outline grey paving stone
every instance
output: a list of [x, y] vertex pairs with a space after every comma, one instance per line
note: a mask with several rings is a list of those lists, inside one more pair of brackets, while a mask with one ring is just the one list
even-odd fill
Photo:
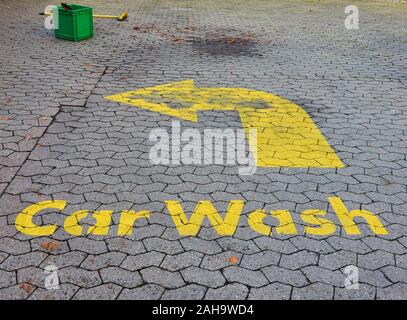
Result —
[[164, 291], [164, 288], [154, 284], [149, 284], [133, 289], [124, 289], [120, 294], [118, 297], [119, 300], [155, 300], [159, 299], [162, 295]]
[[27, 241], [21, 241], [8, 237], [2, 237], [0, 243], [0, 251], [2, 251], [10, 254], [17, 255], [25, 253], [30, 252], [30, 243]]
[[278, 253], [266, 250], [250, 255], [244, 255], [242, 259], [241, 260], [240, 265], [245, 268], [252, 270], [256, 270], [264, 267], [273, 265], [277, 265], [280, 260], [281, 255]]
[[402, 245], [396, 241], [390, 241], [385, 239], [374, 237], [367, 237], [362, 240], [368, 245], [368, 246], [374, 250], [380, 250], [392, 253], [399, 254], [403, 254], [407, 252], [407, 248], [406, 248]]
[[209, 288], [205, 296], [206, 301], [207, 300], [237, 300], [244, 299], [247, 297], [249, 290], [246, 286], [242, 285], [243, 284], [232, 283], [216, 289]]
[[345, 280], [345, 276], [342, 272], [338, 271], [333, 271], [329, 270], [316, 266], [308, 266], [301, 269], [301, 270], [311, 283], [315, 283], [318, 282], [331, 285], [337, 287], [343, 287]]
[[27, 283], [36, 287], [43, 288], [45, 288], [45, 282], [46, 274], [42, 268], [36, 267], [28, 267], [20, 269], [17, 272], [17, 283]]
[[163, 239], [156, 237], [151, 237], [153, 238], [148, 238], [142, 241], [148, 251], [154, 250], [168, 254], [174, 255], [183, 251], [183, 248], [178, 241], [172, 241]]
[[[33, 238], [30, 242], [32, 251], [40, 251], [53, 255], [57, 255], [65, 253], [70, 251], [67, 241], [58, 241], [51, 238], [43, 237], [36, 237], [38, 238]], [[48, 217], [48, 215], [43, 217], [43, 222], [47, 224], [49, 220], [54, 220], [55, 222], [55, 214], [50, 214]]]
[[334, 236], [327, 239], [327, 242], [333, 247], [337, 250], [344, 249], [342, 250], [347, 250], [358, 253], [364, 254], [369, 252], [372, 251], [368, 246], [361, 241], [343, 238], [336, 236]]
[[82, 268], [89, 270], [100, 270], [101, 268], [114, 266], [118, 266], [122, 263], [126, 256], [126, 254], [119, 252], [109, 252], [104, 254], [96, 255], [88, 255], [84, 261], [82, 262], [81, 267]]
[[80, 288], [71, 284], [59, 284], [58, 289], [50, 289], [52, 290], [42, 288], [38, 288], [29, 296], [29, 300], [70, 300], [75, 294], [79, 289]]
[[396, 265], [403, 268], [407, 269], [407, 256], [405, 255], [397, 255], [395, 256], [396, 260]]
[[19, 269], [30, 266], [39, 266], [43, 260], [47, 257], [47, 254], [40, 252], [36, 251], [38, 252], [32, 252], [28, 253], [25, 255], [14, 256], [10, 256], [3, 261], [0, 265], [0, 269], [5, 269], [3, 270], [11, 271]]
[[[4, 193], [0, 198], [0, 205], [2, 209], [0, 213], [1, 216], [6, 216], [10, 214], [15, 214], [16, 212], [20, 212], [20, 210], [24, 209], [25, 206], [23, 204], [19, 203], [19, 197], [15, 195], [11, 195]], [[14, 226], [13, 229], [15, 229]]]
[[141, 274], [145, 282], [157, 284], [163, 287], [168, 288], [177, 288], [182, 287], [185, 283], [181, 276], [178, 272], [172, 272], [168, 271], [155, 267], [149, 267], [141, 270]]
[[223, 252], [216, 254], [212, 255], [208, 255], [204, 257], [201, 264], [200, 263], [200, 267], [209, 270], [218, 270], [223, 268], [232, 264], [238, 264], [241, 259], [241, 254], [233, 252], [234, 251], [225, 251], [227, 252]]
[[407, 270], [399, 267], [393, 266], [387, 266], [383, 268], [380, 269], [389, 280], [394, 283], [400, 282], [407, 283]]
[[140, 254], [133, 256], [127, 256], [120, 266], [131, 271], [139, 270], [152, 266], [159, 266], [163, 260], [165, 255], [161, 253], [153, 251], [149, 252], [148, 252], [141, 254]]
[[358, 267], [359, 269], [358, 276], [359, 274], [359, 282], [362, 283], [368, 284], [373, 286], [383, 288], [387, 286], [391, 285], [391, 283], [389, 279], [384, 275], [384, 273], [379, 270], [373, 270], [375, 271], [365, 269]]
[[176, 255], [169, 255], [165, 256], [165, 257], [160, 266], [160, 267], [169, 271], [176, 271], [191, 266], [199, 266], [201, 262], [204, 255], [201, 253], [196, 252], [192, 251], [187, 251]]
[[27, 177], [15, 177], [8, 186], [6, 190], [8, 193], [16, 195], [19, 194], [27, 192], [35, 192], [39, 190], [41, 185], [33, 184], [31, 178]]
[[254, 239], [254, 241], [259, 248], [263, 250], [268, 250], [281, 253], [289, 254], [294, 252], [297, 251], [297, 250], [291, 242], [285, 241], [277, 239], [265, 237], [259, 237], [261, 238]]
[[292, 291], [292, 287], [288, 285], [279, 283], [273, 283], [266, 286], [259, 288], [252, 288], [250, 289], [250, 293], [248, 297], [249, 300], [286, 300], [290, 299], [291, 291]]
[[237, 282], [248, 286], [255, 287], [261, 287], [269, 283], [268, 281], [261, 271], [254, 271], [246, 269], [236, 266], [229, 266], [223, 270], [223, 274], [225, 278], [226, 278], [228, 282]]
[[44, 268], [49, 265], [54, 265], [58, 267], [58, 268], [62, 268], [70, 266], [79, 266], [85, 259], [87, 255], [83, 252], [75, 251], [71, 251], [69, 252], [56, 255], [50, 255], [42, 262], [40, 266]]
[[334, 299], [337, 300], [371, 300], [375, 299], [376, 295], [376, 291], [375, 287], [368, 285], [363, 284], [359, 284], [359, 287], [356, 289], [339, 288], [335, 288], [335, 294]]
[[228, 237], [225, 237], [218, 239], [217, 242], [223, 250], [230, 250], [238, 252], [244, 254], [252, 254], [258, 252], [259, 250], [258, 246], [252, 241], [250, 240], [244, 240], [236, 239]]
[[104, 268], [100, 270], [100, 274], [103, 282], [106, 283], [113, 283], [126, 288], [134, 288], [139, 286], [144, 283], [139, 273], [134, 271], [130, 271], [117, 267], [107, 267], [109, 268]]
[[200, 286], [195, 284], [191, 284], [177, 289], [169, 289], [165, 291], [161, 298], [163, 300], [202, 300], [204, 296], [207, 289], [204, 286]]
[[380, 300], [405, 300], [407, 295], [407, 285], [404, 283], [399, 283], [391, 285], [385, 288], [378, 288], [377, 291], [377, 299]]
[[207, 287], [213, 288], [217, 288], [223, 285], [226, 281], [220, 271], [211, 271], [203, 269], [193, 266], [181, 270], [182, 276], [187, 283], [193, 283]]
[[190, 237], [186, 238], [184, 238], [180, 240], [181, 244], [185, 249], [186, 250], [192, 250], [206, 254], [214, 254], [218, 253], [222, 251], [221, 247], [215, 242], [213, 241], [207, 241], [202, 239]]
[[335, 251], [325, 240], [317, 239], [313, 239], [301, 236], [297, 236], [289, 240], [293, 243], [293, 245], [299, 250], [303, 250], [305, 249], [316, 253], [327, 254]]
[[115, 238], [111, 238], [106, 240], [106, 242], [107, 246], [110, 251], [116, 251], [126, 253], [130, 255], [134, 255], [142, 253], [146, 251], [142, 243], [138, 241], [130, 240], [119, 237]]
[[89, 192], [84, 195], [86, 200], [89, 201], [93, 201], [101, 203], [113, 203], [118, 201], [118, 200], [115, 195], [110, 195], [105, 193], [97, 192]]
[[340, 250], [326, 255], [320, 255], [320, 256], [318, 264], [320, 267], [326, 268], [332, 270], [336, 270], [349, 265], [356, 265], [357, 258], [357, 254], [356, 253], [344, 250]]
[[319, 255], [313, 252], [309, 252], [309, 251], [304, 250], [302, 251], [296, 252], [289, 255], [282, 255], [279, 264], [281, 267], [292, 270], [298, 269], [302, 268], [306, 266], [315, 265], [318, 263]]
[[99, 300], [112, 300], [116, 298], [119, 294], [122, 288], [119, 286], [112, 284], [108, 283], [110, 284], [105, 284], [91, 288], [85, 289], [87, 288], [82, 288], [78, 290], [73, 298], [75, 300], [82, 300], [86, 299], [86, 300], [90, 299]]
[[334, 295], [334, 291], [333, 287], [325, 284], [319, 283], [314, 283], [307, 286], [300, 288], [295, 288], [294, 286], [292, 293], [292, 299], [295, 300], [323, 300], [332, 299]]
[[261, 269], [264, 274], [271, 283], [278, 282], [285, 284], [289, 284], [288, 285], [301, 287], [307, 285], [309, 282], [305, 276], [298, 270], [290, 270], [286, 269], [276, 266], [272, 266]]
[[161, 236], [166, 228], [165, 226], [157, 224], [148, 224], [150, 225], [141, 226], [137, 228], [137, 232], [133, 232], [132, 238], [133, 242], [134, 240], [138, 241], [147, 238], [155, 236]]
[[0, 287], [3, 288], [11, 286], [14, 284], [16, 284], [16, 276], [14, 272], [9, 272], [1, 270], [0, 271]]
[[358, 265], [364, 268], [372, 270], [375, 270], [388, 265], [394, 265], [395, 263], [395, 259], [393, 254], [384, 251], [378, 250], [373, 252], [372, 252], [365, 255], [359, 255], [358, 258]]
[[2, 252], [0, 252], [0, 265], [9, 255], [9, 254]]
[[60, 269], [58, 272], [60, 283], [68, 283], [72, 284], [77, 285], [84, 288], [90, 288], [98, 285], [102, 283], [98, 271], [88, 271], [80, 268], [74, 267], [66, 267], [68, 268]]
[[19, 286], [21, 285], [16, 285], [0, 289], [0, 299], [3, 300], [25, 300], [29, 298], [35, 288], [30, 287], [25, 290], [24, 290]]
[[82, 237], [79, 237], [71, 239], [68, 242], [71, 249], [80, 251], [91, 254], [99, 254], [107, 252], [107, 248], [105, 242], [101, 240], [93, 240], [88, 238]]

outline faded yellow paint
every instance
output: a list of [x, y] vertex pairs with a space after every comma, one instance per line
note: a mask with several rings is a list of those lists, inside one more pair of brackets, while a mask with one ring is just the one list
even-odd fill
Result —
[[271, 215], [279, 221], [279, 225], [276, 228], [276, 232], [279, 234], [297, 234], [297, 230], [290, 213], [288, 210], [278, 210], [274, 211], [271, 211]]
[[[188, 220], [180, 202], [175, 200], [167, 200], [166, 205], [171, 217], [180, 235], [185, 236], [197, 236], [206, 216], [217, 234], [221, 236], [234, 236], [245, 204], [243, 200], [230, 200], [224, 219], [219, 213], [210, 200], [199, 201]], [[355, 218], [361, 218], [365, 220], [375, 235], [387, 235], [388, 233], [377, 215], [367, 210], [355, 210], [349, 211], [339, 197], [329, 197], [328, 199], [343, 226], [346, 233], [352, 235], [360, 235], [361, 233], [355, 222]], [[15, 224], [18, 231], [31, 236], [51, 236], [56, 230], [58, 225], [49, 225], [39, 226], [33, 223], [34, 216], [43, 210], [52, 209], [61, 211], [65, 209], [67, 202], [63, 200], [39, 202], [29, 206], [17, 215]], [[289, 210], [282, 210], [270, 211], [270, 215], [266, 214], [265, 209], [258, 209], [247, 215], [248, 223], [252, 230], [263, 235], [272, 236], [272, 228], [264, 223], [264, 219], [268, 216], [278, 220], [279, 224], [274, 228], [278, 234], [297, 234], [297, 229]], [[304, 227], [304, 234], [324, 236], [333, 234], [336, 230], [336, 225], [331, 221], [323, 217], [328, 212], [318, 209], [309, 209], [301, 212], [301, 219], [310, 226]], [[131, 235], [137, 219], [151, 217], [148, 210], [138, 211], [129, 210], [121, 212], [117, 235], [122, 236]], [[88, 228], [87, 234], [107, 235], [111, 224], [112, 210], [95, 211], [92, 217], [96, 219], [95, 225]], [[67, 233], [76, 236], [82, 236], [84, 227], [80, 225], [81, 220], [87, 218], [89, 210], [79, 210], [66, 217], [64, 223], [64, 228]]]
[[[277, 234], [289, 234], [287, 235], [297, 234], [297, 230], [290, 213], [288, 210], [279, 210], [273, 211], [272, 209], [271, 213], [271, 217], [277, 219], [279, 223], [275, 228]], [[259, 233], [264, 235], [271, 236], [273, 232], [271, 227], [264, 224], [263, 220], [267, 217], [267, 215], [264, 210], [256, 210], [248, 215], [248, 222], [250, 227], [255, 231]]]
[[[195, 88], [193, 79], [131, 91], [104, 97], [106, 99], [135, 106], [162, 114], [193, 122], [198, 122], [198, 111], [211, 110], [238, 111], [247, 137], [250, 129], [257, 129], [257, 145], [250, 145], [252, 152], [257, 151], [257, 167], [305, 167], [340, 168], [344, 165], [311, 118], [302, 108], [290, 101], [269, 93], [250, 89], [238, 88]], [[177, 108], [171, 108], [167, 102], [178, 103], [189, 107]], [[254, 104], [261, 101], [267, 108], [255, 108]]]
[[367, 223], [371, 229], [374, 234], [379, 235], [387, 235], [388, 233], [378, 217], [370, 211], [366, 210], [353, 210], [349, 212], [343, 202], [341, 198], [337, 197], [329, 197], [328, 200], [338, 217], [340, 221], [343, 226], [346, 233], [350, 235], [360, 235], [361, 233], [354, 220], [356, 217], [363, 218]]
[[322, 216], [326, 215], [326, 211], [322, 210], [314, 209], [309, 209], [301, 212], [301, 217], [304, 222], [311, 224], [316, 226], [305, 226], [304, 231], [305, 234], [316, 235], [320, 235], [320, 236], [333, 234], [336, 230], [335, 224], [331, 221], [327, 219], [321, 218], [315, 216]]
[[95, 211], [92, 216], [96, 221], [94, 225], [94, 226], [89, 227], [87, 231], [87, 234], [101, 235], [107, 235], [109, 231], [109, 229], [111, 222], [111, 217], [113, 213], [113, 211], [109, 210], [103, 210], [99, 211]]
[[134, 224], [137, 219], [144, 218], [148, 218], [150, 215], [149, 211], [145, 210], [138, 212], [137, 212], [133, 210], [129, 210], [127, 211], [122, 211], [121, 214], [118, 230], [118, 235], [121, 236], [127, 235], [131, 235], [133, 231]]
[[227, 236], [231, 236], [234, 234], [237, 227], [244, 204], [244, 200], [231, 200], [224, 219], [219, 214], [217, 210], [210, 201], [204, 200], [199, 202], [196, 206], [189, 220], [186, 216], [180, 202], [175, 200], [165, 201], [168, 210], [180, 235], [185, 236], [196, 236], [200, 229], [204, 218], [207, 217], [214, 228], [218, 235]]
[[67, 204], [67, 202], [62, 200], [56, 200], [54, 201], [45, 201], [34, 204], [27, 207], [22, 212], [17, 215], [15, 223], [16, 229], [22, 233], [32, 236], [48, 236], [53, 234], [57, 228], [57, 225], [53, 225], [39, 226], [33, 223], [32, 218], [38, 213], [43, 210], [52, 209], [63, 210]]
[[82, 235], [83, 229], [83, 227], [79, 224], [82, 219], [86, 218], [88, 214], [88, 210], [80, 210], [73, 213], [66, 218], [64, 222], [64, 228], [66, 232], [72, 235], [78, 236]]
[[272, 231], [271, 232], [271, 227], [264, 224], [263, 220], [267, 217], [267, 215], [264, 210], [258, 210], [254, 211], [248, 215], [248, 223], [252, 230], [257, 232], [263, 235], [270, 236]]

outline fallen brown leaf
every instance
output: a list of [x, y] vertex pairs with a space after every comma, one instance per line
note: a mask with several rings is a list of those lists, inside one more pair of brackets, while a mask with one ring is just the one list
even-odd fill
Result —
[[172, 42], [184, 42], [185, 40], [186, 39], [173, 35], [172, 35], [170, 39]]
[[30, 284], [23, 282], [25, 283], [21, 283], [20, 286], [20, 288], [26, 292], [26, 293], [30, 294], [32, 292], [33, 288]]
[[228, 258], [228, 262], [232, 264], [237, 264], [239, 261], [238, 257], [234, 256], [231, 256]]
[[44, 249], [49, 251], [53, 251], [58, 250], [61, 246], [57, 241], [51, 240], [52, 241], [48, 241], [40, 243], [40, 247]]

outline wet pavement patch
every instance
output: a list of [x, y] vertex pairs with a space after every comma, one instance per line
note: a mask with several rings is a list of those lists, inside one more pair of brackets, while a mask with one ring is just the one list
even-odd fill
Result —
[[256, 48], [256, 43], [253, 38], [242, 36], [222, 36], [215, 38], [205, 38], [196, 37], [190, 40], [192, 44], [194, 50], [202, 51], [208, 53], [212, 55], [233, 56], [258, 56], [259, 54]]

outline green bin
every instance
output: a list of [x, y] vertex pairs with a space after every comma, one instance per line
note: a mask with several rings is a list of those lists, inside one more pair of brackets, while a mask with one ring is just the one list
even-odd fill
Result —
[[73, 41], [80, 41], [89, 38], [93, 37], [93, 14], [92, 9], [93, 8], [79, 5], [70, 4], [71, 10], [64, 10], [61, 5], [58, 8], [58, 15], [59, 19], [58, 24], [59, 28], [55, 30], [55, 37], [63, 39]]

